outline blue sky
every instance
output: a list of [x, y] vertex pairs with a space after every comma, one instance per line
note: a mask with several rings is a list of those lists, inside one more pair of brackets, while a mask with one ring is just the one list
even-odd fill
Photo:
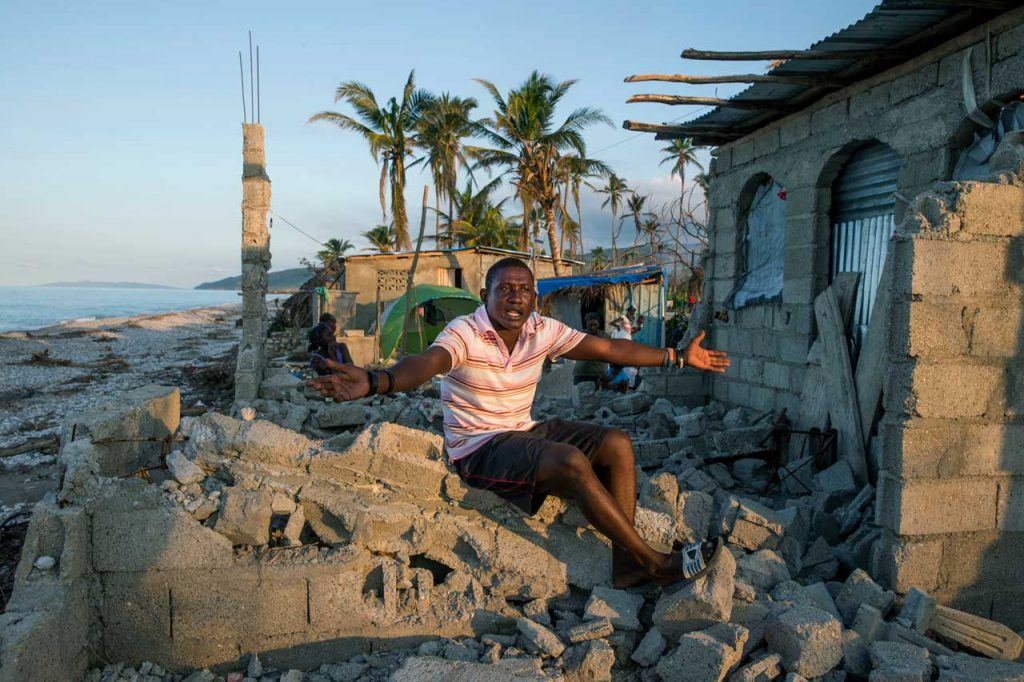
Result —
[[[868, 0], [833, 2], [640, 2], [629, 5], [602, 0], [584, 2], [308, 3], [112, 2], [77, 3], [7, 0], [0, 4], [0, 230], [0, 285], [77, 279], [146, 281], [186, 286], [236, 273], [239, 268], [241, 103], [236, 51], [247, 48], [247, 29], [261, 46], [262, 112], [275, 210], [317, 238], [344, 237], [365, 248], [358, 234], [379, 222], [376, 167], [361, 139], [329, 127], [304, 124], [309, 115], [331, 107], [335, 86], [346, 79], [369, 83], [381, 100], [398, 93], [412, 67], [422, 88], [476, 97], [487, 112], [487, 94], [471, 79], [482, 76], [507, 91], [535, 69], [579, 81], [565, 101], [565, 112], [583, 105], [601, 107], [616, 126], [594, 128], [587, 134], [588, 148], [636, 187], [662, 201], [674, 195], [678, 185], [659, 164], [661, 142], [620, 129], [624, 118], [658, 123], [690, 114], [697, 108], [623, 103], [630, 94], [648, 92], [730, 95], [738, 86], [683, 86], [661, 83], [625, 84], [622, 78], [637, 72], [714, 73], [761, 71], [764, 64], [687, 62], [677, 56], [685, 46], [724, 50], [801, 48], [861, 17], [874, 3]], [[272, 239], [275, 269], [291, 267], [318, 248], [312, 241], [276, 221]], [[586, 243], [607, 243], [609, 216], [601, 213], [597, 197], [583, 199]], [[409, 172], [407, 199], [410, 216], [417, 216], [425, 173]]]

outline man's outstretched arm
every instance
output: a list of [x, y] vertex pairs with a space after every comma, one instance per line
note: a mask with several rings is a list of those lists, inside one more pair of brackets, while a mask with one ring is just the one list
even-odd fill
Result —
[[[377, 395], [384, 393], [388, 387], [388, 380], [384, 371], [369, 370], [353, 365], [339, 365], [333, 374], [311, 380], [309, 384], [322, 394], [339, 401], [355, 400], [369, 395], [371, 386], [370, 371], [376, 376]], [[434, 376], [448, 372], [452, 365], [452, 358], [449, 352], [434, 345], [421, 353], [404, 358], [389, 369], [395, 379], [392, 392], [406, 391], [417, 387], [427, 382]]]
[[[565, 354], [565, 357], [576, 360], [587, 360], [602, 361], [621, 366], [639, 367], [662, 366], [665, 361], [667, 349], [653, 347], [623, 339], [608, 339], [588, 334], [575, 348]], [[729, 367], [730, 362], [725, 352], [706, 349], [700, 346], [706, 334], [702, 331], [679, 354], [688, 366], [696, 369], [722, 373]]]

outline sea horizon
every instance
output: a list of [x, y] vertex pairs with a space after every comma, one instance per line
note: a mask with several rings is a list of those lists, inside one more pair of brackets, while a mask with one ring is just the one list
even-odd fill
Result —
[[242, 302], [238, 291], [231, 290], [210, 290], [159, 288], [138, 289], [115, 287], [59, 287], [40, 285], [23, 286], [7, 285], [0, 287], [0, 332], [29, 331], [65, 322], [82, 321], [166, 313]]

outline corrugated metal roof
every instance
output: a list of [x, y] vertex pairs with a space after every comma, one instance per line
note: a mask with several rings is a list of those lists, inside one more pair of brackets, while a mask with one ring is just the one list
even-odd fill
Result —
[[779, 110], [743, 109], [721, 106], [697, 118], [671, 126], [675, 130], [657, 133], [657, 138], [692, 137], [698, 145], [718, 145], [728, 138], [736, 139], [788, 114], [807, 106], [828, 93], [915, 57], [937, 44], [1022, 4], [1011, 0], [988, 0], [981, 2], [946, 0], [883, 0], [862, 19], [811, 45], [808, 49], [825, 51], [872, 50], [878, 54], [867, 59], [839, 58], [792, 59], [768, 71], [769, 75], [795, 75], [821, 77], [823, 84], [806, 85], [779, 83], [756, 83], [732, 97], [731, 101], [769, 101], [782, 104]]

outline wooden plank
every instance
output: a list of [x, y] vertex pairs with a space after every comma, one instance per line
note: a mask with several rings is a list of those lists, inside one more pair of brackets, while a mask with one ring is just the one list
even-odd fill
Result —
[[762, 101], [726, 99], [714, 97], [688, 96], [653, 94], [636, 94], [627, 99], [626, 103], [658, 103], [670, 105], [689, 105], [712, 106], [745, 109], [780, 111], [784, 110], [784, 103], [779, 101], [767, 100]]
[[873, 420], [882, 394], [888, 332], [891, 309], [892, 263], [893, 257], [891, 247], [887, 252], [880, 277], [865, 339], [859, 355], [855, 378], [858, 401], [858, 409], [863, 438], [868, 440], [873, 424]]
[[851, 60], [873, 58], [879, 57], [879, 50], [800, 50], [735, 51], [713, 51], [688, 48], [681, 53], [681, 57], [685, 59], [722, 61], [764, 61], [806, 59], [824, 59]]
[[[799, 430], [822, 429], [828, 427], [830, 398], [826, 385], [826, 380], [821, 367], [821, 340], [816, 338], [808, 354], [808, 368], [801, 396], [800, 406], [793, 418], [794, 427]], [[860, 272], [837, 273], [831, 287], [836, 293], [837, 300], [844, 322], [844, 329], [848, 326], [852, 313]], [[804, 452], [805, 438], [792, 438], [787, 455], [787, 462], [796, 460], [809, 453]]]
[[864, 443], [856, 392], [842, 316], [834, 290], [831, 287], [816, 298], [814, 306], [819, 335], [822, 341], [822, 369], [829, 398], [829, 414], [833, 428], [838, 432], [838, 444], [839, 458], [848, 462], [857, 481], [862, 484], [868, 483]]
[[826, 80], [818, 76], [807, 75], [771, 74], [742, 74], [709, 76], [680, 74], [638, 74], [626, 77], [623, 82], [648, 82], [652, 81], [691, 84], [753, 83], [776, 83], [819, 86], [830, 84], [835, 87], [844, 87], [840, 83]]

